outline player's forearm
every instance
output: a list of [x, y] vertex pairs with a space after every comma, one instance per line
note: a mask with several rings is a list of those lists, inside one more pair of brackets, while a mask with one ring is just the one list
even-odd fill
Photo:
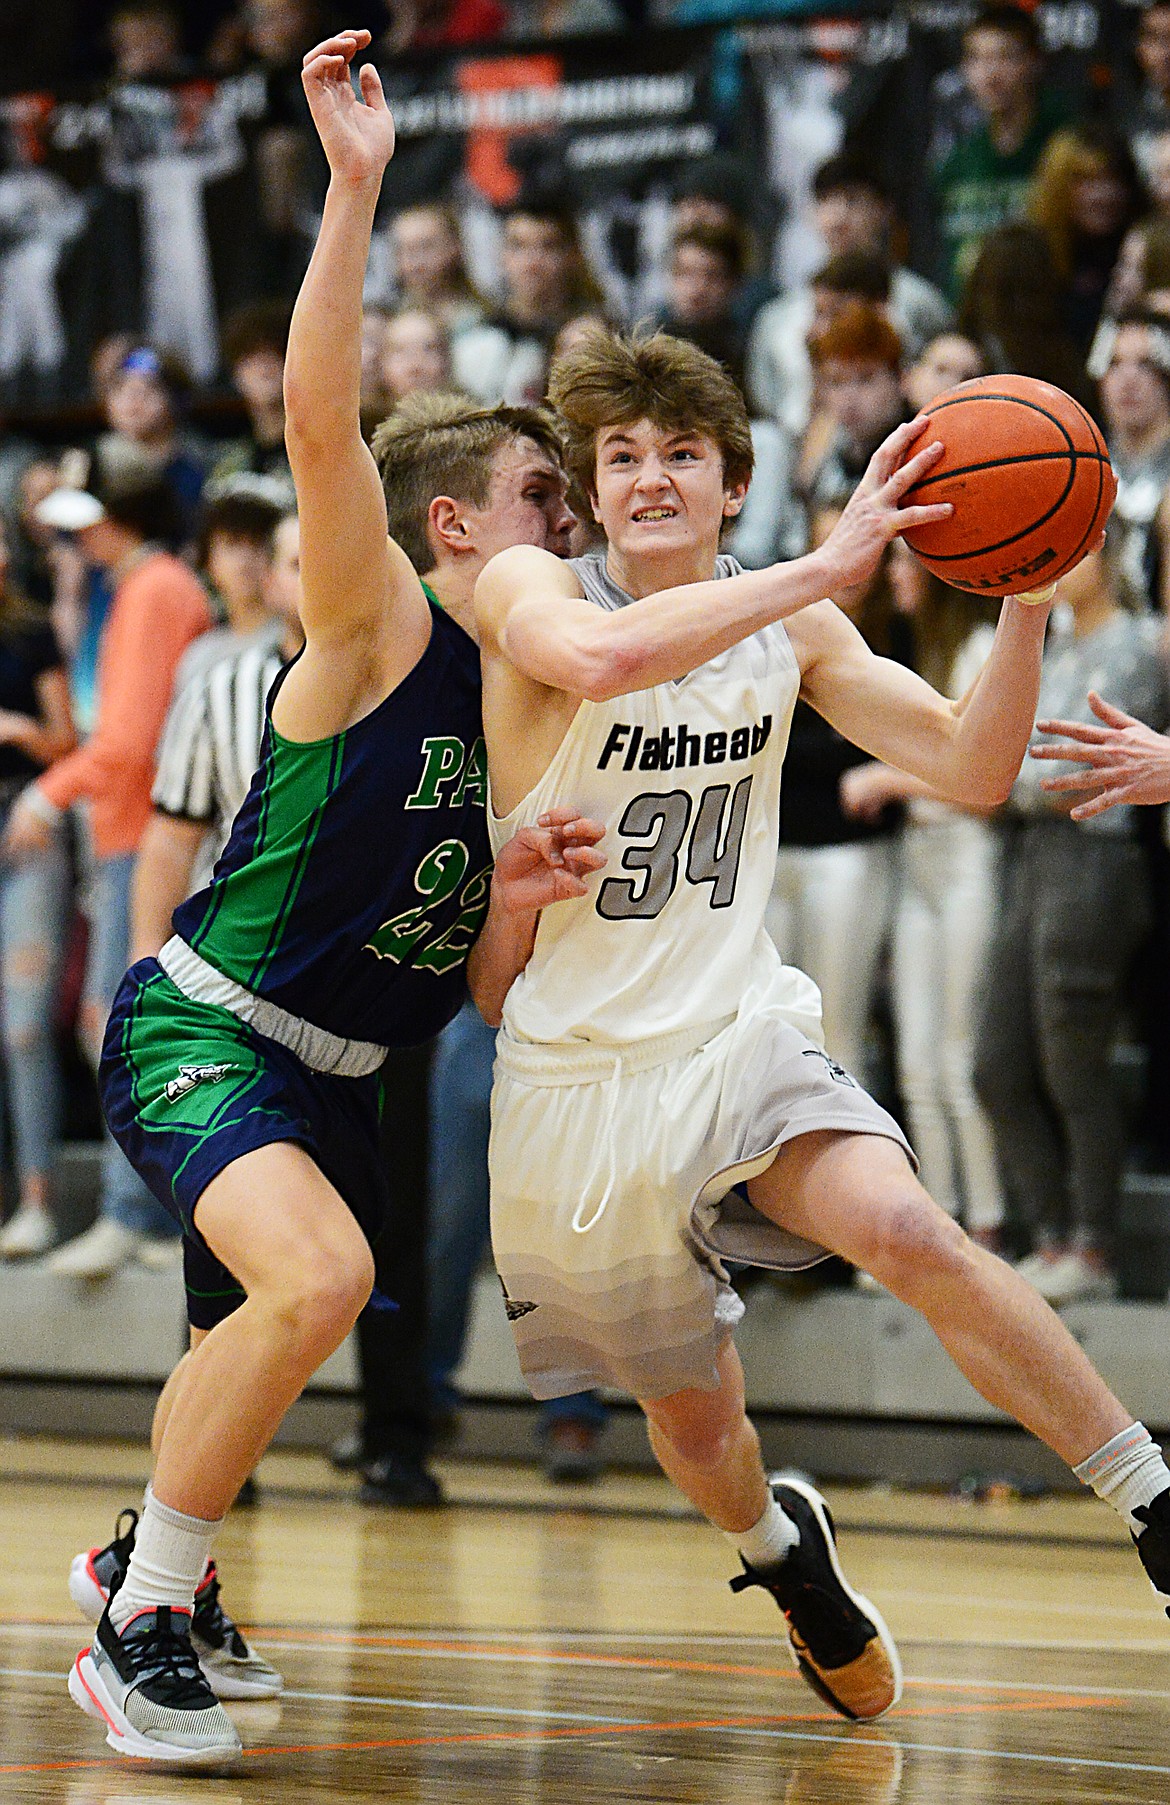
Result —
[[820, 553], [812, 553], [797, 559], [733, 577], [678, 586], [641, 599], [615, 612], [600, 612], [584, 626], [592, 645], [581, 647], [586, 655], [570, 681], [557, 684], [598, 702], [681, 678], [763, 628], [783, 620], [829, 595], [829, 574]]
[[950, 800], [978, 807], [993, 807], [1005, 802], [1017, 777], [1034, 728], [1048, 609], [1009, 598], [1004, 605], [989, 659], [967, 697], [955, 709], [955, 725], [937, 786]]
[[487, 1025], [499, 1027], [507, 994], [515, 979], [526, 966], [533, 952], [539, 915], [537, 911], [509, 912], [493, 899], [482, 930], [469, 957], [467, 969], [468, 987], [478, 1010]]
[[320, 232], [293, 311], [284, 376], [287, 445], [295, 473], [298, 460], [339, 435], [358, 431], [360, 412], [362, 292], [381, 177], [356, 184], [333, 178], [327, 192]]

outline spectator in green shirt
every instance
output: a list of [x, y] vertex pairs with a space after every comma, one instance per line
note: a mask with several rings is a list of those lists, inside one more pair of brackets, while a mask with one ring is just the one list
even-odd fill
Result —
[[993, 228], [1024, 213], [1032, 175], [1051, 132], [1065, 121], [1065, 107], [1040, 87], [1042, 52], [1035, 18], [1017, 6], [994, 0], [982, 7], [963, 35], [962, 73], [969, 95], [981, 117], [977, 125], [959, 137], [936, 170], [934, 182], [946, 280], [956, 300], [983, 237]]

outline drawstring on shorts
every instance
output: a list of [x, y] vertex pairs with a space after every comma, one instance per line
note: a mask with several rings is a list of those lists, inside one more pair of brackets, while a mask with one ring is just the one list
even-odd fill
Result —
[[[584, 1199], [579, 1202], [572, 1218], [571, 1226], [575, 1233], [583, 1235], [589, 1232], [603, 1217], [613, 1194], [617, 1177], [617, 1155], [616, 1118], [623, 1067], [622, 1056], [618, 1053], [615, 1057], [613, 1072], [606, 1082], [608, 1091], [604, 1128], [601, 1140], [601, 1156], [605, 1160], [607, 1169], [606, 1183], [600, 1202], [587, 1222], [582, 1223], [580, 1217], [585, 1206]], [[596, 1164], [589, 1176], [590, 1184], [597, 1173]]]

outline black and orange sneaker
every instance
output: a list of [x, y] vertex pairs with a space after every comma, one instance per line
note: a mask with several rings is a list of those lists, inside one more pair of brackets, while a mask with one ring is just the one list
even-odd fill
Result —
[[1157, 1495], [1150, 1504], [1135, 1508], [1133, 1514], [1146, 1526], [1133, 1538], [1139, 1555], [1152, 1585], [1170, 1617], [1170, 1547], [1170, 1488]]
[[790, 1645], [800, 1674], [818, 1695], [843, 1716], [855, 1720], [874, 1720], [892, 1707], [902, 1695], [902, 1670], [896, 1646], [877, 1608], [847, 1583], [838, 1561], [834, 1527], [825, 1501], [814, 1487], [800, 1480], [772, 1480], [772, 1494], [799, 1531], [800, 1539], [779, 1562], [762, 1569], [749, 1567], [729, 1583], [735, 1593], [757, 1584], [772, 1594], [787, 1620]]
[[[190, 1637], [211, 1688], [217, 1697], [235, 1699], [267, 1698], [281, 1694], [284, 1679], [247, 1641], [220, 1604], [220, 1587], [215, 1563], [210, 1561], [195, 1595]], [[123, 1581], [134, 1546], [139, 1513], [128, 1507], [117, 1518], [114, 1539], [103, 1548], [80, 1553], [72, 1560], [69, 1578], [70, 1596], [83, 1615], [95, 1625], [101, 1618], [112, 1593]]]

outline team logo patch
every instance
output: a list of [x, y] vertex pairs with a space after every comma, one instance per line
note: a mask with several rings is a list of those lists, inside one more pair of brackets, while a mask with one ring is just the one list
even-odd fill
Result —
[[229, 1073], [240, 1068], [231, 1062], [222, 1064], [184, 1065], [179, 1067], [178, 1074], [165, 1085], [165, 1097], [170, 1102], [177, 1101], [202, 1084], [219, 1082]]
[[539, 1306], [534, 1302], [514, 1300], [509, 1295], [501, 1278], [501, 1287], [504, 1296], [506, 1316], [509, 1322], [516, 1321], [536, 1310]]
[[814, 1057], [824, 1061], [830, 1075], [834, 1081], [851, 1088], [860, 1088], [855, 1080], [840, 1064], [835, 1061], [825, 1052], [818, 1048], [810, 1047], [803, 1049], [803, 1057]]

